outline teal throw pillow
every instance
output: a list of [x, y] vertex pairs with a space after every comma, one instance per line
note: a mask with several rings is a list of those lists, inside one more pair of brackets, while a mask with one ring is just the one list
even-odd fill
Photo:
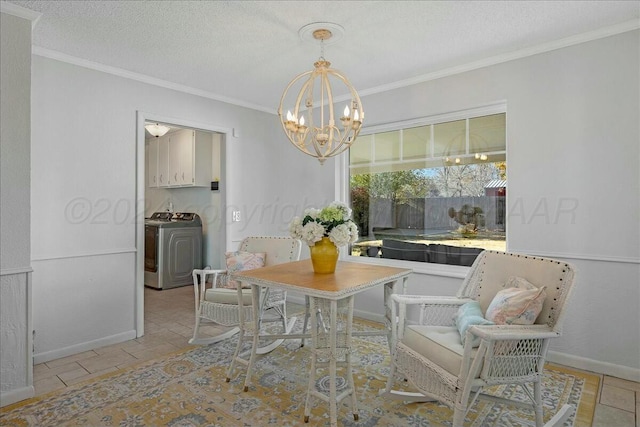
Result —
[[[474, 325], [493, 325], [493, 322], [484, 318], [478, 301], [471, 301], [460, 306], [454, 320], [461, 337], [462, 344], [464, 347], [467, 329]], [[480, 338], [475, 336], [471, 347], [478, 347], [480, 344]]]

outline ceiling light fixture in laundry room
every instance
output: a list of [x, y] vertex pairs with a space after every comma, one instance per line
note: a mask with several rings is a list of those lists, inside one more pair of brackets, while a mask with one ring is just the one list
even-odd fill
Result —
[[170, 127], [162, 125], [158, 123], [151, 123], [145, 125], [145, 129], [153, 136], [158, 137], [160, 137], [166, 134], [170, 129]]

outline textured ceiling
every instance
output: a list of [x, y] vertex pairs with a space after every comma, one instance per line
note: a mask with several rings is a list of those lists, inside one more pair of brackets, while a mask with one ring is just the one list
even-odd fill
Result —
[[552, 46], [557, 41], [611, 28], [612, 32], [639, 27], [640, 1], [10, 1], [17, 5], [42, 13], [34, 31], [33, 43], [37, 54], [64, 58], [68, 56], [165, 81], [204, 95], [272, 112], [276, 109], [283, 89], [294, 76], [309, 69], [320, 54], [319, 46], [301, 40], [297, 32], [303, 25], [319, 21], [332, 22], [343, 26], [346, 32], [341, 40], [325, 47], [325, 56], [335, 68], [346, 74], [362, 95], [458, 69], [463, 69]]

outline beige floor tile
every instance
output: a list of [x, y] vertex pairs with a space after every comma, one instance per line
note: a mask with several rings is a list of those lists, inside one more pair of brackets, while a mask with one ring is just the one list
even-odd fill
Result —
[[640, 393], [636, 392], [636, 397], [637, 397], [635, 413], [636, 423], [636, 427], [640, 427]]
[[635, 410], [636, 404], [635, 391], [625, 389], [605, 384], [603, 384], [600, 400], [601, 404], [624, 410], [633, 413]]
[[52, 368], [49, 368], [46, 363], [40, 364], [35, 366], [33, 374], [34, 376], [34, 381], [63, 374], [67, 372], [73, 371], [77, 369], [83, 369], [78, 363], [74, 361], [63, 365], [59, 365]]
[[180, 335], [188, 339], [192, 338], [193, 332], [193, 328], [191, 327], [185, 326], [181, 324], [177, 324], [171, 328], [170, 327], [170, 331]]
[[46, 374], [51, 371], [51, 367], [50, 369], [45, 363], [41, 363], [33, 366], [33, 373], [34, 377], [40, 375]]
[[144, 348], [139, 348], [142, 350], [158, 346], [160, 344], [168, 342], [173, 340], [178, 341], [186, 341], [186, 338], [183, 336], [174, 332], [165, 329], [165, 330], [159, 332], [146, 334], [141, 337], [136, 339], [140, 344]]
[[118, 371], [117, 367], [111, 365], [111, 367], [91, 373], [83, 376], [79, 376], [75, 378], [66, 381], [67, 385], [69, 386], [80, 383], [86, 381], [91, 380], [106, 374], [112, 373]]
[[81, 366], [91, 373], [96, 373], [118, 365], [126, 363], [134, 359], [132, 355], [123, 350], [119, 350], [102, 355], [98, 355], [94, 357], [85, 359], [78, 361]]
[[640, 393], [640, 383], [618, 378], [605, 375], [603, 379], [603, 384], [607, 385], [611, 385], [620, 388], [628, 390], [632, 390], [636, 392]]
[[41, 395], [57, 390], [62, 389], [66, 387], [65, 383], [56, 376], [40, 379], [34, 382], [34, 390], [35, 396]]
[[69, 356], [57, 359], [51, 361], [45, 362], [49, 368], [53, 368], [57, 366], [64, 365], [69, 363], [96, 356], [98, 354], [92, 350], [88, 351]]
[[58, 378], [60, 378], [64, 383], [68, 385], [74, 380], [80, 377], [86, 376], [90, 374], [87, 370], [80, 366], [77, 367], [79, 368], [69, 371], [58, 374]]
[[167, 343], [171, 344], [180, 349], [189, 346], [189, 342], [188, 342], [190, 337], [186, 337], [178, 334], [179, 335], [175, 338], [171, 338], [167, 339]]
[[136, 349], [141, 344], [134, 340], [127, 341], [99, 348], [94, 350], [98, 355], [104, 355], [110, 353], [124, 350], [130, 353], [132, 351], [136, 351]]
[[166, 329], [166, 328], [155, 322], [145, 322], [144, 329], [144, 333], [145, 335], [160, 332]]
[[634, 413], [604, 405], [598, 404], [595, 409], [594, 420], [592, 427], [635, 427], [635, 418]]
[[180, 349], [180, 348], [168, 342], [164, 342], [153, 347], [149, 347], [136, 353], [132, 353], [132, 356], [139, 360], [147, 360], [151, 358], [158, 357], [174, 352]]

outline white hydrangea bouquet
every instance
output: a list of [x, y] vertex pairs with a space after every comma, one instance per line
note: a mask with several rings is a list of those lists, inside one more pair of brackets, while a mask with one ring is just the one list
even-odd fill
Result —
[[344, 204], [340, 202], [335, 201], [328, 206], [320, 210], [312, 208], [304, 210], [303, 218], [298, 217], [294, 217], [289, 227], [291, 237], [302, 240], [309, 246], [313, 246], [324, 237], [328, 237], [337, 247], [343, 246], [349, 243], [355, 243], [358, 238], [358, 228], [351, 218], [351, 209]]

